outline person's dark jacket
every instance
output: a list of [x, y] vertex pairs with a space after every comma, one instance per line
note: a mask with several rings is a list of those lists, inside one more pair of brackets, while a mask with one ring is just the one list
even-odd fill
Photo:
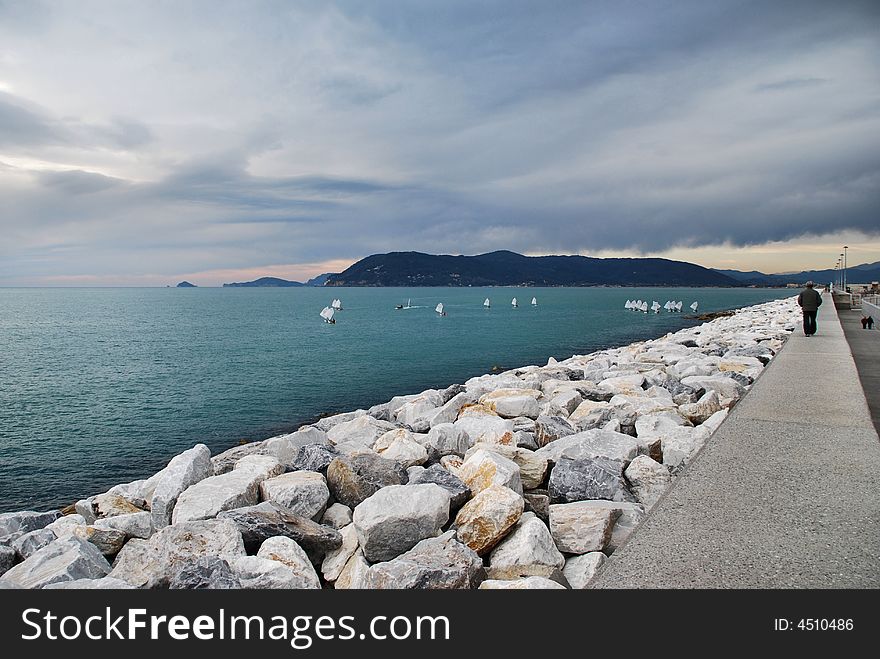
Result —
[[820, 293], [814, 289], [810, 288], [806, 288], [798, 295], [798, 304], [806, 311], [816, 311], [822, 303], [822, 301]]

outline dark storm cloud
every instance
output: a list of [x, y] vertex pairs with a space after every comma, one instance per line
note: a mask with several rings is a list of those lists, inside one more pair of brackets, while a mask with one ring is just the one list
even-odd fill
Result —
[[525, 251], [661, 250], [677, 246], [752, 245], [854, 229], [876, 236], [880, 181], [880, 27], [876, 2], [484, 2], [195, 3], [178, 12], [144, 3], [96, 3], [81, 11], [54, 2], [36, 10], [0, 3], [0, 162], [1, 227], [7, 234], [5, 253], [32, 254], [43, 246], [73, 244], [78, 260], [52, 249], [58, 272], [89, 268], [113, 273], [137, 245], [139, 268], [177, 271], [361, 257], [371, 252], [397, 250], [468, 253], [504, 248]]

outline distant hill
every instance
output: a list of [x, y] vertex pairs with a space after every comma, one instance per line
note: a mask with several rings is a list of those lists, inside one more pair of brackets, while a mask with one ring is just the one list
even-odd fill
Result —
[[306, 285], [300, 282], [286, 280], [274, 277], [263, 277], [256, 280], [248, 282], [224, 283], [222, 287], [301, 287]]
[[193, 288], [197, 287], [197, 286], [187, 281], [182, 281], [175, 286], [178, 288]]
[[314, 278], [308, 280], [305, 284], [307, 286], [317, 287], [324, 286], [327, 280], [331, 277], [337, 273], [326, 273], [318, 276]]
[[[767, 274], [756, 271], [744, 272], [733, 270], [715, 270], [715, 272], [727, 275], [746, 285], [771, 286], [784, 286], [789, 283], [803, 284], [810, 279], [818, 284], [824, 284], [837, 280], [838, 271], [834, 269], [803, 271], [795, 273], [775, 274]], [[880, 262], [876, 262], [847, 267], [847, 283], [869, 283], [873, 281], [880, 281]]]
[[416, 252], [394, 252], [366, 257], [342, 272], [329, 277], [325, 285], [330, 286], [586, 286], [609, 285], [634, 286], [741, 286], [740, 282], [729, 276], [691, 263], [655, 258], [595, 258], [580, 256], [551, 256], [527, 257], [507, 250], [472, 256], [433, 255]]

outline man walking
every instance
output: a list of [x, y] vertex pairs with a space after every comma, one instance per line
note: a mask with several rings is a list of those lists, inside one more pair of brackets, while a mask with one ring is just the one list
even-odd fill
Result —
[[818, 308], [822, 303], [821, 295], [814, 289], [814, 282], [808, 281], [805, 289], [798, 295], [798, 304], [802, 308], [803, 316], [803, 328], [805, 336], [809, 337], [816, 333], [817, 329], [816, 319]]

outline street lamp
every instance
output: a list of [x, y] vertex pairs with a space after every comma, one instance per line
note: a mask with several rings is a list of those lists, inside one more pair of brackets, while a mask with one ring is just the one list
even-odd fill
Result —
[[843, 276], [844, 278], [843, 289], [845, 293], [847, 290], [847, 252], [848, 246], [844, 245], [844, 272]]

